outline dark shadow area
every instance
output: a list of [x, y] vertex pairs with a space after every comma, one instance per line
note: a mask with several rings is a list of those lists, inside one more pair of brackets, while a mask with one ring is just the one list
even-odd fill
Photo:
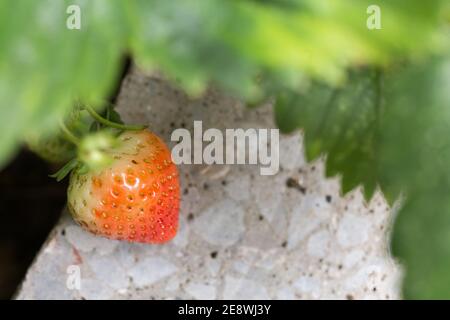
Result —
[[66, 200], [67, 179], [59, 183], [47, 176], [58, 168], [49, 165], [28, 151], [22, 150], [10, 164], [0, 172], [0, 299], [9, 299], [14, 294], [17, 287], [21, 282], [29, 266], [59, 217]]

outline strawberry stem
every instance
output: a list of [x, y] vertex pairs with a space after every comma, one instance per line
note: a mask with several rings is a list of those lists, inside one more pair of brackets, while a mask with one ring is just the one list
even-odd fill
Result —
[[109, 120], [104, 118], [97, 113], [91, 106], [86, 104], [84, 107], [93, 118], [100, 123], [106, 126], [122, 130], [128, 130], [137, 131], [145, 129], [148, 126], [142, 125], [125, 125], [110, 121]]
[[60, 128], [64, 135], [67, 140], [71, 142], [77, 146], [79, 145], [80, 141], [67, 127], [62, 119], [61, 119], [59, 123]]

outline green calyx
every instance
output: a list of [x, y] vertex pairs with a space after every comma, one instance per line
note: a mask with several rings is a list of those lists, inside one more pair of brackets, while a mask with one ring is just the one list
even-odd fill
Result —
[[[124, 125], [124, 124], [111, 121], [102, 117], [89, 105], [85, 105], [84, 108], [97, 122], [107, 127], [109, 127], [121, 130], [126, 130], [137, 131], [145, 129], [148, 126], [142, 125]], [[113, 113], [116, 110], [112, 110]]]
[[[99, 114], [90, 105], [82, 105], [78, 103], [74, 108], [76, 116], [72, 113], [67, 121], [72, 121], [71, 123], [63, 121], [60, 122], [60, 135], [66, 143], [70, 143], [75, 151], [76, 156], [69, 160], [62, 168], [52, 175], [58, 181], [64, 179], [72, 170], [76, 169], [81, 173], [91, 171], [98, 171], [111, 165], [113, 161], [110, 153], [121, 144], [117, 138], [123, 131], [136, 131], [145, 129], [148, 126], [140, 125], [125, 125], [122, 121], [112, 105], [108, 106], [105, 111], [105, 118]], [[74, 119], [78, 123], [77, 127], [72, 125]], [[74, 130], [71, 128], [80, 129], [82, 130]]]
[[108, 132], [104, 131], [100, 131], [87, 136], [80, 142], [78, 150], [78, 157], [79, 161], [85, 164], [91, 170], [95, 171], [100, 170], [110, 165], [113, 161], [112, 157], [109, 154], [111, 150], [118, 146], [119, 142], [115, 137]]

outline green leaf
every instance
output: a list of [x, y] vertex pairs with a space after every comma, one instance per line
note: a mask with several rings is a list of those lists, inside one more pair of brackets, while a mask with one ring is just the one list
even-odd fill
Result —
[[288, 132], [300, 127], [304, 129], [305, 139], [306, 156], [310, 161], [322, 155], [327, 155], [327, 175], [333, 176], [338, 174], [342, 175], [342, 188], [345, 193], [362, 183], [367, 200], [372, 195], [377, 185], [378, 174], [377, 151], [377, 141], [381, 108], [381, 94], [382, 76], [379, 70], [361, 69], [350, 72], [348, 76], [349, 80], [345, 86], [336, 88], [320, 83], [315, 83], [304, 92], [286, 92], [278, 97], [275, 106], [275, 114], [278, 125], [282, 131]]
[[[366, 23], [368, 6], [374, 3], [369, 0], [356, 1], [340, 0], [321, 2], [314, 0], [278, 1], [231, 1], [213, 0], [207, 1], [189, 0], [175, 1], [153, 0], [132, 1], [128, 12], [131, 35], [130, 41], [132, 50], [139, 62], [148, 67], [161, 68], [191, 93], [198, 94], [211, 81], [246, 98], [261, 94], [253, 80], [262, 72], [273, 72], [280, 75], [303, 74], [335, 84], [344, 81], [345, 70], [349, 65], [367, 63], [384, 64], [392, 60], [412, 53], [416, 56], [435, 50], [439, 45], [439, 16], [444, 2], [437, 0], [425, 3], [421, 1], [377, 1], [383, 16], [383, 26], [381, 30], [368, 30]], [[289, 83], [290, 78], [278, 77], [278, 85]]]
[[68, 162], [60, 169], [55, 173], [51, 175], [50, 176], [50, 177], [55, 178], [58, 182], [62, 180], [78, 165], [79, 165], [79, 162], [77, 158], [74, 158]]
[[406, 298], [421, 299], [450, 299], [450, 293], [450, 154], [450, 92], [448, 88], [450, 81], [450, 54], [445, 57], [432, 59], [425, 63], [410, 67], [403, 71], [397, 71], [386, 80], [386, 113], [384, 119], [380, 152], [381, 150], [382, 181], [389, 193], [404, 190], [406, 197], [405, 203], [398, 214], [393, 235], [393, 252], [405, 264], [406, 274], [404, 282], [404, 294]]
[[115, 110], [114, 105], [110, 104], [106, 107], [105, 114], [105, 118], [110, 121], [121, 124], [124, 124], [119, 113]]
[[[124, 38], [121, 29], [124, 25], [121, 15], [121, 2], [105, 0], [87, 1], [46, 1], [18, 0], [18, 1], [0, 1], [0, 136], [0, 164], [4, 164], [6, 159], [24, 137], [55, 131], [59, 119], [69, 112], [72, 105], [72, 99], [76, 96], [93, 103], [103, 98], [110, 89], [116, 76], [120, 54], [124, 47]], [[77, 4], [81, 7], [82, 17], [81, 30], [70, 30], [66, 28], [67, 8], [70, 4]]]

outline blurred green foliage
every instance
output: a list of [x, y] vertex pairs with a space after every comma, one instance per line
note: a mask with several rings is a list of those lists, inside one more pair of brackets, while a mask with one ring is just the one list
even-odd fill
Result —
[[[138, 62], [147, 67], [161, 69], [191, 94], [198, 94], [211, 82], [245, 98], [254, 100], [285, 87], [297, 87], [312, 77], [337, 85], [344, 80], [346, 66], [374, 63], [385, 64], [393, 58], [423, 54], [439, 47], [439, 34], [436, 29], [441, 1], [378, 1], [382, 11], [382, 30], [371, 31], [366, 28], [367, 8], [373, 1], [359, 0], [285, 0], [281, 1], [163, 0], [97, 0], [89, 1], [75, 0], [45, 1], [23, 0], [1, 0], [0, 5], [0, 131], [0, 163], [4, 163], [30, 131], [54, 130], [57, 119], [70, 109], [74, 96], [94, 105], [106, 96], [116, 80], [119, 57], [130, 52]], [[81, 9], [81, 30], [66, 29], [67, 6], [77, 3]], [[268, 75], [265, 87], [259, 86], [255, 80], [262, 74]]]
[[[275, 115], [280, 128], [287, 132], [304, 127], [307, 153], [310, 159], [326, 153], [329, 175], [341, 174], [345, 192], [362, 183], [367, 199], [379, 185], [392, 201], [402, 192], [407, 196], [395, 227], [394, 251], [406, 264], [405, 296], [411, 298], [450, 298], [450, 215], [449, 136], [449, 37], [450, 5], [444, 0], [277, 0], [93, 0], [89, 1], [77, 0], [0, 0], [0, 165], [5, 165], [26, 137], [51, 132], [57, 128], [58, 120], [69, 112], [76, 98], [91, 104], [100, 104], [116, 83], [120, 59], [127, 53], [142, 67], [159, 69], [191, 95], [199, 95], [208, 85], [213, 84], [254, 104], [269, 97], [276, 98]], [[81, 9], [81, 30], [66, 29], [67, 6], [77, 3]], [[382, 30], [369, 30], [366, 25], [368, 6], [373, 4], [381, 8]]]
[[398, 215], [393, 234], [393, 252], [402, 259], [406, 266], [406, 277], [404, 283], [404, 293], [407, 298], [442, 299], [450, 299], [450, 112], [450, 53], [444, 57], [434, 58], [391, 76], [386, 81], [386, 101], [381, 142], [380, 163], [380, 177], [387, 192], [396, 192], [403, 190], [406, 196], [405, 202]]

